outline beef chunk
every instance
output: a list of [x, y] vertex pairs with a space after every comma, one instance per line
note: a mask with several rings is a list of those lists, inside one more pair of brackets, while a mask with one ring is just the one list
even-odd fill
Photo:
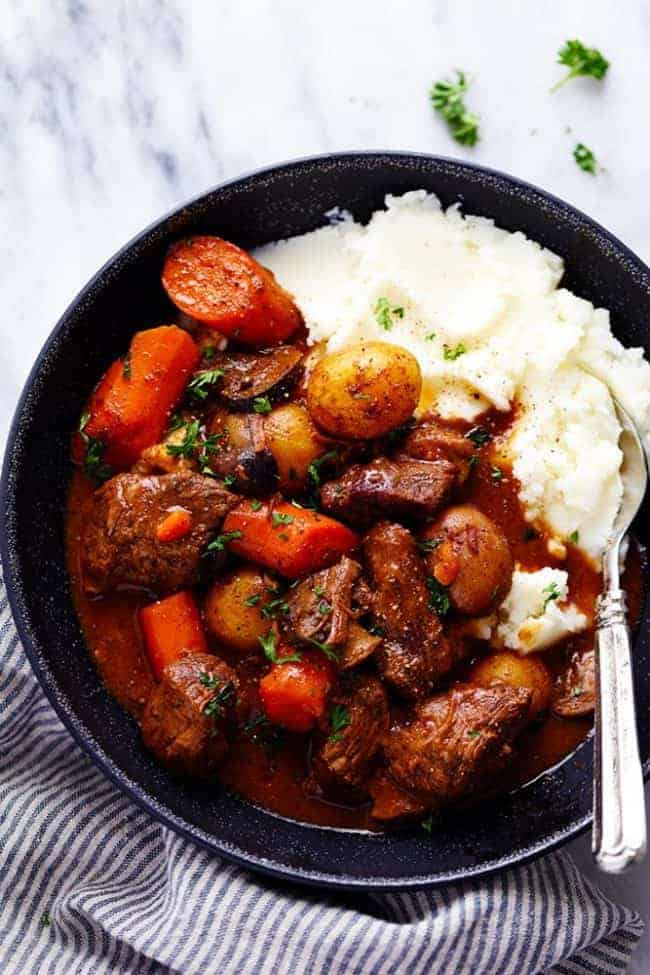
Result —
[[408, 726], [391, 729], [384, 746], [390, 773], [399, 785], [434, 805], [455, 801], [489, 789], [510, 758], [512, 751], [511, 744], [526, 722], [530, 706], [530, 690], [501, 684], [484, 687], [468, 684], [458, 685], [418, 705], [412, 722]]
[[[213, 479], [191, 472], [179, 472], [160, 476], [143, 476], [136, 474], [121, 474], [111, 479], [96, 492], [93, 511], [86, 525], [83, 547], [85, 588], [89, 592], [104, 592], [119, 585], [142, 586], [161, 593], [193, 585], [197, 580], [202, 553], [212, 533], [238, 498]], [[192, 524], [189, 533], [176, 541], [162, 542], [158, 540], [156, 531], [159, 524], [174, 507], [181, 507], [192, 515]]]
[[454, 464], [456, 468], [456, 481], [460, 484], [467, 478], [470, 468], [470, 461], [474, 451], [474, 447], [471, 441], [452, 427], [445, 426], [442, 421], [436, 420], [417, 424], [408, 435], [403, 445], [403, 452], [411, 457], [429, 461], [445, 459]]
[[593, 713], [595, 706], [595, 655], [593, 649], [574, 649], [570, 654], [565, 667], [559, 677], [554, 691], [552, 709], [554, 714], [564, 718], [583, 717]]
[[423, 563], [418, 554], [414, 538], [405, 528], [397, 524], [382, 522], [375, 526], [364, 539], [363, 549], [373, 592], [373, 613], [384, 634], [383, 641], [375, 655], [382, 676], [401, 694], [409, 698], [418, 698], [428, 694], [441, 676], [448, 672], [455, 661], [450, 645], [443, 635], [440, 621], [430, 608]]
[[438, 581], [447, 586], [451, 604], [457, 611], [467, 615], [479, 615], [488, 611], [506, 596], [511, 587], [514, 564], [507, 540], [498, 526], [472, 504], [451, 506], [424, 533], [423, 540], [428, 540], [435, 546], [426, 558], [428, 570]]
[[324, 485], [321, 494], [321, 502], [325, 510], [360, 525], [368, 524], [375, 516], [387, 516], [399, 518], [419, 518], [434, 514], [446, 500], [455, 482], [457, 469], [450, 461], [441, 459], [431, 462], [406, 458], [400, 459], [389, 459], [380, 457], [366, 464], [355, 464], [340, 477]]
[[311, 575], [302, 581], [299, 586], [291, 591], [287, 600], [289, 608], [285, 623], [289, 634], [298, 642], [309, 644], [315, 640], [337, 649], [347, 642], [350, 620], [354, 614], [353, 603], [354, 586], [361, 573], [361, 566], [351, 558], [343, 557], [336, 565]]
[[299, 348], [295, 346], [281, 346], [268, 353], [239, 353], [226, 356], [218, 365], [225, 371], [218, 386], [218, 391], [221, 397], [232, 410], [253, 411], [256, 397], [265, 396], [276, 402], [288, 393], [298, 377], [303, 356]]
[[325, 791], [341, 786], [348, 787], [360, 787], [389, 727], [389, 711], [387, 695], [381, 682], [374, 676], [356, 675], [343, 679], [330, 696], [328, 712], [321, 722], [320, 729], [322, 740], [313, 755], [313, 776]]
[[360, 665], [373, 654], [382, 641], [381, 636], [372, 634], [352, 620], [349, 625], [347, 640], [340, 650], [338, 666], [340, 671], [348, 670]]
[[237, 693], [237, 678], [229, 666], [213, 655], [201, 653], [187, 653], [165, 667], [161, 682], [155, 686], [148, 699], [141, 724], [143, 741], [161, 763], [178, 774], [203, 778], [211, 776], [226, 753], [228, 746], [224, 731], [224, 722], [232, 715]]

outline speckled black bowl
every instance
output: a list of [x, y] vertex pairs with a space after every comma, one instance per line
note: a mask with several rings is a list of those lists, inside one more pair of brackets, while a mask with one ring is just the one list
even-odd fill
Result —
[[[455, 815], [431, 836], [419, 829], [382, 836], [323, 829], [279, 818], [215, 788], [181, 787], [153, 762], [141, 746], [137, 726], [105, 692], [86, 651], [72, 607], [64, 565], [63, 514], [69, 471], [69, 438], [91, 387], [113, 358], [127, 347], [131, 332], [167, 321], [171, 308], [158, 282], [164, 254], [171, 240], [189, 233], [215, 233], [248, 247], [311, 230], [324, 222], [324, 213], [334, 206], [346, 207], [362, 221], [382, 204], [384, 196], [423, 187], [436, 193], [446, 205], [459, 201], [467, 212], [492, 217], [507, 230], [521, 230], [566, 259], [566, 286], [595, 303], [611, 308], [614, 331], [627, 344], [650, 348], [650, 276], [644, 264], [608, 233], [584, 215], [538, 189], [501, 174], [454, 161], [413, 154], [357, 153], [302, 160], [261, 171], [221, 186], [182, 207], [141, 233], [98, 272], [67, 310], [46, 343], [25, 386], [10, 435], [3, 474], [2, 495], [6, 531], [2, 539], [2, 555], [11, 603], [23, 644], [41, 684], [64, 723], [99, 767], [129, 796], [165, 824], [210, 849], [240, 863], [285, 878], [332, 887], [384, 889], [418, 887], [488, 872], [542, 853], [585, 829], [590, 822], [592, 749], [589, 741], [557, 768], [513, 794], [485, 804], [472, 813]], [[650, 750], [649, 623], [647, 609], [634, 646], [641, 750], [648, 773]], [[636, 529], [643, 541], [650, 535], [647, 508]]]

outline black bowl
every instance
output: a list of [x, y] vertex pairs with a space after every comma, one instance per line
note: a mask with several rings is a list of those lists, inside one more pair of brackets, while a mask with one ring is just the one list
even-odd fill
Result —
[[[341, 888], [407, 889], [480, 874], [525, 860], [575, 836], [590, 823], [592, 750], [589, 740], [559, 766], [515, 793], [481, 805], [479, 810], [453, 816], [430, 836], [417, 829], [388, 835], [372, 835], [303, 825], [271, 814], [225, 792], [196, 785], [182, 787], [155, 764], [141, 746], [137, 726], [103, 689], [84, 645], [72, 605], [64, 565], [63, 516], [70, 465], [69, 437], [92, 385], [115, 356], [126, 348], [132, 332], [168, 321], [172, 310], [159, 284], [163, 258], [170, 241], [189, 233], [216, 233], [247, 248], [321, 226], [326, 210], [342, 205], [362, 221], [383, 204], [384, 195], [420, 188], [436, 192], [445, 205], [460, 202], [466, 212], [493, 217], [504, 229], [522, 231], [566, 259], [566, 287], [611, 311], [614, 330], [624, 343], [650, 349], [650, 276], [644, 264], [606, 231], [579, 212], [542, 191], [501, 174], [454, 161], [413, 154], [357, 153], [302, 160], [261, 171], [214, 189], [177, 210], [137, 236], [99, 271], [66, 311], [46, 343], [26, 383], [9, 438], [1, 487], [7, 527], [2, 540], [2, 554], [11, 604], [23, 643], [37, 676], [59, 716], [96, 764], [129, 796], [165, 824], [210, 849], [240, 863], [284, 878]], [[646, 773], [650, 764], [650, 674], [648, 666], [650, 627], [646, 609], [634, 646], [640, 742]], [[637, 535], [647, 542], [649, 527], [647, 510], [638, 521]]]

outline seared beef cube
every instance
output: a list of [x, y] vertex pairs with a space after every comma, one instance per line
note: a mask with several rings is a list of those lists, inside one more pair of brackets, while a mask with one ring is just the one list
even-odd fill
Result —
[[470, 468], [470, 461], [474, 451], [473, 442], [453, 428], [445, 426], [442, 422], [437, 420], [424, 422], [416, 425], [408, 435], [402, 447], [404, 453], [411, 457], [429, 461], [434, 461], [443, 458], [454, 464], [456, 468], [456, 481], [460, 484], [467, 478]]
[[289, 633], [296, 641], [309, 644], [315, 640], [336, 648], [347, 642], [350, 619], [353, 614], [352, 603], [354, 586], [361, 573], [361, 566], [351, 558], [343, 557], [336, 565], [313, 574], [302, 581], [297, 588], [291, 590], [287, 600], [289, 608], [285, 623]]
[[259, 397], [267, 397], [275, 403], [287, 395], [299, 376], [303, 353], [295, 346], [281, 346], [267, 353], [237, 353], [226, 356], [217, 364], [225, 371], [217, 386], [220, 397], [232, 410], [251, 411], [255, 410], [255, 400]]
[[499, 684], [483, 687], [467, 684], [457, 686], [417, 705], [413, 721], [406, 727], [392, 729], [386, 738], [384, 747], [390, 773], [399, 785], [434, 805], [454, 801], [489, 790], [512, 756], [512, 743], [524, 726], [529, 716], [531, 694], [528, 689]]
[[409, 698], [423, 697], [429, 693], [441, 676], [448, 672], [454, 663], [453, 653], [442, 632], [440, 621], [430, 608], [423, 563], [420, 558], [412, 535], [401, 525], [383, 522], [375, 526], [364, 539], [363, 549], [373, 592], [373, 614], [385, 636], [375, 655], [382, 676], [402, 695]]
[[373, 801], [371, 812], [373, 818], [387, 824], [394, 823], [399, 824], [417, 818], [421, 818], [427, 811], [427, 803], [404, 790], [389, 776], [385, 769], [379, 769], [371, 777], [367, 784], [368, 791]]
[[[121, 474], [111, 479], [96, 492], [93, 511], [86, 525], [83, 547], [84, 559], [84, 583], [87, 592], [103, 592], [120, 585], [140, 586], [159, 592], [171, 591], [193, 585], [197, 581], [202, 554], [211, 535], [220, 525], [223, 518], [238, 499], [218, 481], [192, 472], [180, 472], [159, 476], [143, 476], [136, 474]], [[157, 535], [158, 527], [174, 508], [181, 508], [191, 514], [191, 526], [186, 535], [174, 541], [160, 541]]]
[[389, 711], [387, 695], [382, 684], [376, 677], [357, 675], [343, 679], [330, 696], [328, 711], [320, 724], [322, 741], [313, 755], [313, 776], [326, 792], [338, 786], [359, 787], [362, 783], [389, 727]]
[[382, 642], [381, 636], [372, 634], [352, 620], [349, 625], [347, 640], [338, 653], [338, 666], [340, 671], [348, 670], [360, 665], [371, 656]]
[[552, 707], [553, 713], [561, 717], [567, 718], [588, 716], [594, 711], [595, 703], [595, 655], [593, 649], [575, 649], [571, 653], [563, 670], [559, 677], [555, 688]]
[[321, 503], [325, 510], [356, 524], [362, 525], [367, 524], [376, 516], [386, 516], [411, 519], [420, 518], [434, 514], [446, 500], [456, 480], [456, 468], [450, 461], [441, 459], [431, 462], [421, 460], [377, 458], [369, 463], [353, 465], [339, 478], [324, 485], [321, 494]]
[[233, 714], [237, 693], [237, 679], [233, 670], [218, 657], [202, 653], [187, 653], [168, 665], [164, 670], [161, 682], [155, 686], [148, 699], [141, 724], [143, 741], [161, 763], [177, 774], [204, 778], [212, 775], [227, 752], [228, 745], [224, 732], [224, 723]]
[[472, 504], [451, 506], [425, 532], [422, 537], [433, 548], [426, 557], [427, 569], [440, 583], [448, 587], [448, 595], [453, 608], [466, 615], [479, 615], [488, 611], [503, 600], [511, 588], [514, 565], [506, 537], [496, 524]]

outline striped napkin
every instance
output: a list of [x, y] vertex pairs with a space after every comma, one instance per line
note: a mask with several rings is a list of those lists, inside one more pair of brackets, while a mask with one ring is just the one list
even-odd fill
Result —
[[623, 973], [644, 927], [636, 913], [610, 902], [580, 874], [568, 855], [560, 853], [489, 878], [416, 893], [335, 895], [265, 880], [206, 852], [161, 826], [117, 791], [82, 753], [53, 712], [29, 668], [13, 624], [0, 577], [0, 972], [4, 975], [194, 975], [303, 975], [389, 975], [393, 973], [452, 975], [523, 975], [530, 973]]

